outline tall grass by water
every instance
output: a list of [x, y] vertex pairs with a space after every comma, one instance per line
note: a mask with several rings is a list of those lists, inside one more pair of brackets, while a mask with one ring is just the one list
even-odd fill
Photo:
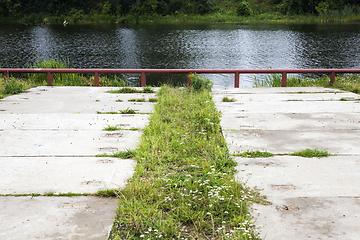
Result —
[[[52, 85], [57, 86], [94, 86], [94, 76], [87, 76], [80, 74], [52, 74], [53, 80]], [[58, 69], [62, 69], [71, 68], [69, 60], [60, 59], [54, 60], [56, 59], [38, 59], [37, 61], [30, 65], [30, 68], [41, 68]], [[99, 82], [100, 86], [124, 86], [126, 85], [124, 80], [115, 75], [111, 77], [105, 75], [100, 77]], [[42, 85], [47, 85], [47, 74], [32, 73], [27, 75], [27, 79], [34, 82], [35, 84]]]
[[[297, 77], [288, 77], [287, 82], [287, 87], [324, 87], [341, 89], [341, 90], [353, 92], [359, 94], [360, 92], [360, 74], [345, 74], [336, 77], [334, 85], [330, 85], [330, 78], [327, 76], [317, 78]], [[281, 87], [282, 79], [282, 74], [269, 74], [262, 77], [255, 77], [254, 80], [253, 87]]]
[[216, 109], [210, 91], [206, 88], [193, 90], [188, 88], [172, 88], [168, 86], [163, 86], [158, 93], [158, 100], [153, 113], [150, 117], [149, 125], [145, 127], [139, 145], [135, 151], [135, 158], [137, 162], [134, 175], [128, 182], [126, 187], [118, 191], [118, 207], [111, 234], [111, 239], [231, 239], [260, 239], [254, 223], [255, 219], [251, 216], [249, 207], [252, 202], [263, 202], [258, 192], [237, 181], [234, 176], [236, 163], [230, 155], [220, 127], [220, 114]]

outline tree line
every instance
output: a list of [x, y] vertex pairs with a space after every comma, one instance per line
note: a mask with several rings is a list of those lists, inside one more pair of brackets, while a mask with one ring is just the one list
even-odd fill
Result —
[[317, 14], [324, 12], [335, 10], [342, 10], [346, 8], [351, 8], [359, 10], [360, 0], [105, 0], [23, 0], [0, 0], [0, 17], [21, 17], [32, 14], [47, 16], [59, 16], [79, 14], [98, 14], [114, 16], [135, 15], [150, 15], [155, 14], [159, 15], [194, 14], [205, 15], [203, 14], [217, 13], [227, 15], [235, 14], [240, 15], [253, 15], [266, 13], [293, 14]]

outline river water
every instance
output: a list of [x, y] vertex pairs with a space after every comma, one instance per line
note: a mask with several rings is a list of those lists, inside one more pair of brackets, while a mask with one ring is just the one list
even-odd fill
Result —
[[[54, 25], [33, 26], [14, 24], [0, 24], [0, 67], [22, 68], [27, 67], [38, 58], [49, 59], [69, 59], [72, 68], [165, 68], [244, 69], [291, 68], [360, 68], [360, 24], [237, 24], [223, 23], [215, 24], [208, 23], [204, 24], [134, 24], [130, 25], [118, 24]], [[215, 87], [234, 87], [234, 75], [209, 75], [215, 83]], [[155, 84], [161, 81], [185, 81], [186, 76], [170, 76], [148, 75], [147, 79], [149, 84]], [[252, 87], [253, 75], [241, 75], [240, 86]]]

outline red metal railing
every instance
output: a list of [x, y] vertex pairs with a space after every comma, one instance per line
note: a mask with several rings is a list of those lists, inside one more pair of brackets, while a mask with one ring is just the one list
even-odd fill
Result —
[[[282, 87], [286, 87], [287, 83], [287, 74], [292, 73], [301, 73], [305, 74], [310, 73], [317, 74], [321, 73], [330, 74], [330, 84], [333, 84], [335, 80], [335, 74], [348, 73], [360, 73], [360, 69], [26, 69], [4, 68], [0, 68], [0, 73], [2, 72], [5, 78], [9, 77], [9, 73], [47, 73], [47, 82], [50, 86], [52, 83], [52, 73], [69, 73], [94, 74], [94, 85], [99, 87], [99, 74], [131, 74], [129, 73], [141, 74], [141, 86], [146, 86], [146, 74], [186, 74], [190, 75], [191, 73], [212, 74], [235, 74], [235, 80], [234, 87], [239, 89], [240, 74], [282, 74]], [[190, 80], [188, 77], [188, 81], [190, 85]]]

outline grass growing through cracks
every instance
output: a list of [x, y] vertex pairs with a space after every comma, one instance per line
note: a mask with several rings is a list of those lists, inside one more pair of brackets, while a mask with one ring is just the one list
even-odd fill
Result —
[[331, 156], [331, 154], [326, 150], [320, 150], [314, 149], [316, 150], [307, 149], [305, 150], [289, 154], [290, 155], [296, 156], [300, 156], [309, 158], [313, 158], [314, 157], [319, 158]]
[[150, 117], [149, 125], [145, 127], [140, 143], [136, 150], [135, 158], [138, 162], [133, 176], [128, 182], [126, 187], [118, 192], [119, 204], [111, 233], [110, 239], [154, 239], [158, 238], [167, 239], [260, 239], [254, 221], [249, 211], [249, 205], [253, 202], [262, 202], [263, 200], [259, 193], [236, 181], [234, 177], [236, 162], [231, 158], [220, 128], [220, 114], [216, 109], [209, 90], [195, 91], [163, 86], [159, 93], [158, 102], [155, 106], [154, 112]]

